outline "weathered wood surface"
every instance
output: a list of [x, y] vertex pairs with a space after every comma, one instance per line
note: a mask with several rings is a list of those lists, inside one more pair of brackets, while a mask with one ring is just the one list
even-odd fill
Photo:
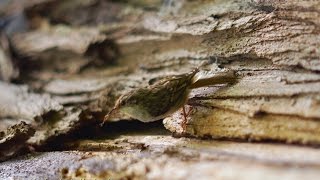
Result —
[[6, 129], [6, 131], [0, 133], [0, 162], [10, 158], [13, 156], [20, 155], [18, 154], [22, 151], [28, 151], [27, 146], [27, 142], [30, 137], [35, 133], [35, 131], [31, 126], [24, 122], [23, 122], [16, 124]]
[[[140, 124], [135, 125], [122, 123], [122, 126], [118, 125], [112, 125], [106, 129], [108, 139], [94, 140], [83, 140], [66, 144], [68, 151], [35, 153], [25, 157], [12, 161], [8, 161], [0, 164], [0, 176], [4, 178], [11, 177], [19, 178], [46, 179], [124, 179], [230, 179], [272, 179], [280, 177], [283, 179], [299, 179], [303, 178], [312, 179], [317, 179], [320, 175], [319, 170], [320, 166], [319, 162], [320, 150], [309, 147], [302, 147], [291, 145], [234, 142], [207, 140], [201, 140], [186, 138], [175, 138], [159, 129], [159, 123], [151, 126]], [[124, 124], [132, 130], [123, 129]]]
[[[181, 126], [182, 117], [180, 111], [164, 120], [164, 126], [176, 135], [190, 137], [269, 142], [294, 143], [314, 146], [320, 144], [320, 20], [320, 3], [316, 1], [250, 1], [213, 1], [209, 0], [197, 1], [135, 1], [73, 0], [64, 1], [46, 0], [37, 0], [21, 3], [16, 11], [25, 9], [25, 14], [19, 14], [28, 20], [30, 30], [26, 32], [14, 33], [6, 28], [5, 32], [9, 33], [12, 55], [8, 54], [8, 47], [1, 45], [0, 74], [2, 80], [9, 81], [13, 79], [23, 85], [0, 83], [0, 126], [2, 131], [23, 120], [32, 125], [36, 131], [27, 143], [41, 149], [60, 144], [63, 139], [75, 133], [100, 137], [98, 133], [92, 133], [120, 95], [133, 89], [145, 86], [165, 76], [184, 73], [200, 66], [203, 77], [212, 77], [218, 73], [230, 70], [235, 70], [240, 81], [231, 85], [220, 85], [196, 89], [191, 94], [188, 105], [192, 109], [185, 131]], [[129, 136], [124, 141], [141, 141], [154, 149], [146, 149], [149, 155], [141, 160], [140, 145], [136, 147], [128, 143], [113, 144], [120, 140], [84, 141], [78, 146], [71, 146], [73, 150], [81, 149], [85, 151], [111, 150], [106, 153], [94, 153], [92, 162], [100, 164], [102, 168], [100, 172], [94, 172], [91, 165], [79, 165], [84, 168], [67, 166], [68, 172], [64, 171], [67, 178], [73, 178], [80, 173], [81, 177], [95, 177], [102, 172], [103, 177], [167, 178], [177, 171], [176, 179], [196, 176], [194, 169], [205, 177], [213, 177], [222, 179], [236, 177], [240, 179], [260, 177], [273, 178], [279, 173], [288, 179], [303, 178], [317, 179], [319, 164], [315, 161], [305, 163], [303, 153], [317, 154], [319, 150], [305, 147], [282, 146], [278, 152], [278, 144], [259, 144], [229, 143], [217, 152], [230, 148], [246, 150], [250, 158], [243, 160], [240, 152], [226, 156], [214, 153], [205, 158], [199, 158], [223, 142], [171, 138], [170, 136], [158, 136], [170, 145], [158, 143], [157, 137], [142, 135], [138, 138]], [[49, 152], [35, 160], [52, 159], [58, 156], [72, 157], [74, 162], [81, 164], [83, 160], [76, 159], [88, 153], [55, 153]], [[296, 160], [268, 159], [258, 153], [268, 156], [275, 150], [280, 157], [299, 151]], [[60, 164], [66, 162], [58, 160], [50, 166], [55, 168], [54, 174], [49, 175], [43, 172], [41, 176], [58, 178]], [[129, 116], [117, 114], [111, 121], [132, 120]], [[8, 162], [9, 168], [13, 168], [17, 163], [34, 162], [27, 160]], [[199, 148], [183, 149], [189, 143], [200, 143]], [[6, 15], [13, 11], [0, 8], [1, 13]], [[134, 149], [133, 155], [120, 155], [124, 152], [131, 152], [130, 148]], [[164, 148], [173, 148], [176, 154], [168, 153]], [[257, 152], [251, 147], [271, 149]], [[2, 174], [3, 178], [11, 176], [9, 172]], [[179, 162], [176, 169], [170, 166]], [[156, 174], [158, 170], [162, 170], [163, 174]], [[187, 167], [181, 171], [177, 169], [181, 167]], [[115, 169], [106, 167], [111, 164]], [[128, 158], [127, 164], [121, 164]], [[189, 158], [195, 153], [196, 158]], [[158, 159], [155, 164], [152, 158]]]
[[[62, 80], [49, 80], [52, 74], [41, 76], [36, 72], [35, 76], [50, 83], [43, 86], [44, 91], [56, 95], [61, 101], [64, 97], [76, 103], [90, 101], [88, 106], [93, 111], [104, 114], [109, 111], [117, 97], [128, 89], [146, 85], [149, 80], [159, 76], [186, 72], [199, 65], [204, 61], [208, 62], [204, 69], [220, 71], [224, 68], [236, 70], [241, 80], [233, 86], [200, 89], [194, 92], [194, 106], [205, 106], [194, 111], [195, 115], [190, 116], [190, 122], [186, 134], [199, 137], [205, 136], [259, 140], [275, 140], [308, 144], [319, 144], [319, 102], [320, 76], [317, 72], [319, 68], [319, 26], [318, 15], [319, 3], [312, 1], [305, 3], [262, 1], [225, 1], [214, 2], [205, 1], [197, 5], [193, 2], [186, 1], [180, 7], [178, 2], [175, 8], [165, 4], [156, 10], [141, 15], [141, 4], [127, 7], [120, 4], [114, 4], [120, 11], [130, 9], [129, 13], [132, 18], [127, 19], [128, 14], [118, 18], [110, 20], [113, 28], [112, 32], [108, 26], [100, 26], [102, 34], [115, 40], [121, 53], [117, 60], [117, 65], [102, 70], [98, 70], [88, 67], [74, 76], [67, 75], [60, 73]], [[39, 59], [39, 53], [32, 53], [39, 44], [27, 33], [15, 37], [17, 51], [24, 55]], [[68, 38], [62, 35], [65, 43], [60, 43], [57, 37], [51, 46], [57, 46], [58, 52], [63, 51], [67, 44], [72, 44], [74, 40], [73, 36]], [[174, 126], [169, 123], [177, 124], [180, 120], [179, 116], [170, 117], [165, 127], [177, 133], [179, 126]], [[75, 49], [79, 46], [84, 47], [79, 40], [78, 46], [72, 47], [75, 53], [84, 53], [86, 48]], [[59, 14], [49, 13], [49, 17], [57, 20], [62, 19]], [[80, 82], [85, 80], [90, 88], [83, 90]], [[38, 35], [46, 34], [48, 30], [40, 30], [31, 33]], [[275, 126], [282, 130], [277, 135], [271, 131]], [[76, 23], [76, 18], [69, 18], [66, 22], [70, 24]], [[209, 129], [201, 133], [201, 127], [204, 122]], [[194, 117], [202, 116], [204, 112], [207, 116], [202, 120]], [[48, 74], [48, 71], [41, 68], [40, 73]], [[64, 3], [58, 3], [58, 7], [65, 7]], [[32, 11], [42, 11], [39, 7]], [[53, 31], [57, 27], [51, 27], [49, 31]], [[92, 22], [91, 26], [101, 22]], [[121, 115], [118, 119], [127, 119]], [[50, 57], [49, 52], [43, 51]], [[66, 99], [64, 103], [71, 103]], [[119, 34], [122, 30], [126, 33]], [[78, 30], [74, 29], [76, 35]], [[102, 94], [97, 96], [97, 92]]]
[[[227, 69], [236, 70], [240, 79], [238, 83], [231, 86], [196, 89], [191, 105], [197, 107], [190, 119], [186, 134], [198, 137], [206, 136], [258, 140], [275, 140], [307, 144], [319, 144], [319, 92], [320, 87], [319, 62], [319, 3], [315, 1], [302, 2], [250, 1], [205, 1], [199, 4], [186, 1], [184, 3], [166, 4], [159, 6], [141, 2], [136, 4], [106, 3], [105, 6], [115, 7], [121, 12], [126, 10], [128, 14], [114, 13], [115, 19], [105, 19], [101, 22], [97, 19], [89, 24], [88, 28], [77, 28], [57, 26], [48, 26], [47, 19], [38, 20], [39, 30], [13, 36], [13, 45], [20, 56], [26, 56], [40, 66], [27, 74], [34, 80], [29, 85], [54, 95], [63, 104], [75, 104], [84, 103], [100, 120], [103, 114], [109, 111], [117, 97], [131, 89], [147, 85], [149, 80], [161, 76], [186, 72], [206, 61], [208, 63], [202, 68], [217, 72]], [[63, 22], [71, 25], [88, 22], [85, 16], [83, 20], [75, 19], [75, 14], [83, 11], [82, 7], [89, 7], [88, 12], [95, 11], [98, 15], [103, 10], [102, 1], [91, 4], [79, 4], [82, 8], [68, 12], [70, 19], [65, 19], [55, 11], [50, 11], [45, 17], [52, 21]], [[91, 64], [97, 60], [106, 65], [110, 64], [104, 57], [113, 57], [117, 54], [116, 65], [100, 69]], [[172, 125], [180, 121], [179, 115], [169, 118], [166, 127], [174, 132], [179, 132], [179, 126]], [[105, 55], [98, 49], [94, 50], [96, 42], [105, 42], [106, 39], [112, 39], [117, 47], [100, 44], [101, 49], [109, 49]], [[29, 10], [30, 17], [45, 10], [47, 6], [41, 5]], [[60, 11], [70, 8], [68, 4], [61, 2], [55, 4]], [[203, 133], [200, 128], [204, 122], [209, 129]], [[277, 135], [271, 131], [275, 126], [282, 131]], [[143, 13], [145, 7], [152, 6], [150, 11]], [[116, 119], [129, 119], [127, 117], [119, 115]], [[57, 59], [50, 66], [46, 65], [53, 59]], [[207, 114], [203, 120], [195, 118]], [[106, 25], [92, 28], [101, 23]], [[96, 53], [88, 53], [89, 49]], [[108, 17], [112, 17], [113, 11]]]
[[0, 80], [3, 81], [7, 82], [17, 77], [19, 73], [17, 68], [14, 65], [14, 61], [13, 63], [12, 57], [10, 53], [11, 50], [9, 46], [10, 46], [9, 40], [8, 39], [6, 35], [0, 32]]

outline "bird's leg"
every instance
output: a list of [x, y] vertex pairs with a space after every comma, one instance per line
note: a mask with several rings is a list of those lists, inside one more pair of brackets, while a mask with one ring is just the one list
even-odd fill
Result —
[[187, 111], [186, 117], [189, 117], [190, 114], [193, 109], [192, 105], [191, 107], [190, 105], [188, 112]]
[[182, 126], [184, 131], [186, 130], [186, 125], [188, 120], [187, 119], [187, 118], [190, 114], [193, 108], [192, 105], [189, 109], [187, 113], [185, 109], [185, 104], [183, 107], [183, 114], [184, 118], [182, 122]]
[[188, 116], [185, 109], [185, 104], [183, 107], [183, 114], [184, 118], [182, 122], [182, 127], [185, 132], [186, 129], [187, 118]]

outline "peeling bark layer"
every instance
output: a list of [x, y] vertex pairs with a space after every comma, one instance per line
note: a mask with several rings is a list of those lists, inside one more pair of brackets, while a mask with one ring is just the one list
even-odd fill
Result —
[[[9, 2], [14, 4], [7, 9], [0, 8], [0, 14], [10, 15], [18, 11], [19, 16], [3, 29], [9, 34], [11, 55], [7, 50], [8, 46], [0, 46], [0, 79], [8, 82], [13, 79], [23, 85], [0, 82], [0, 129], [7, 132], [0, 135], [0, 160], [12, 158], [20, 150], [31, 145], [37, 150], [71, 150], [59, 152], [33, 153], [27, 157], [0, 163], [0, 178], [37, 179], [127, 179], [194, 179], [199, 177], [217, 179], [273, 179], [280, 176], [284, 179], [319, 179], [319, 151], [314, 146], [320, 144], [320, 38], [320, 3], [316, 1], [235, 0], [161, 1], [66, 0], [21, 0]], [[220, 72], [235, 71], [238, 78], [236, 83], [211, 86], [192, 90], [187, 107], [191, 109], [186, 128], [182, 126], [182, 112], [177, 112], [163, 121], [165, 127], [176, 135], [194, 138], [173, 138], [166, 131], [157, 129], [143, 129], [154, 124], [139, 124], [131, 128], [132, 118], [120, 113], [115, 114], [104, 128], [96, 126], [113, 107], [117, 98], [133, 89], [147, 86], [167, 76], [188, 72], [198, 66], [202, 78], [218, 77]], [[220, 139], [304, 144], [309, 146], [301, 147], [290, 145], [214, 141]], [[13, 26], [20, 18], [31, 27], [27, 32], [19, 33], [19, 28]], [[87, 135], [91, 136], [90, 140], [69, 141]], [[118, 121], [120, 128], [114, 127], [112, 121]], [[7, 17], [0, 20], [0, 26], [6, 23]], [[15, 62], [21, 75], [16, 76]], [[27, 129], [20, 132], [19, 127]], [[163, 124], [155, 123], [158, 128]]]
[[29, 125], [24, 122], [21, 122], [17, 124], [10, 127], [5, 131], [1, 131], [0, 142], [0, 161], [3, 161], [17, 155], [22, 153], [23, 151], [27, 151], [27, 141], [35, 132], [35, 130]]
[[[26, 137], [27, 144], [34, 146], [39, 146], [39, 147], [47, 145], [57, 138], [70, 133], [86, 125], [95, 123], [95, 121], [90, 121], [91, 117], [89, 113], [86, 113], [84, 109], [73, 107], [65, 107], [48, 94], [40, 94], [32, 92], [28, 89], [28, 86], [16, 85], [0, 82], [0, 88], [2, 93], [0, 95], [0, 125], [1, 131], [4, 131], [12, 126], [14, 127], [20, 123], [26, 123], [26, 126], [36, 130], [36, 132], [31, 135]], [[17, 146], [22, 142], [13, 140], [12, 144], [17, 143]]]
[[[200, 3], [191, 1], [151, 4], [147, 1], [137, 1], [130, 3], [97, 1], [69, 4], [62, 1], [50, 1], [51, 6], [45, 3], [29, 7], [27, 13], [31, 23], [38, 22], [38, 29], [28, 33], [15, 35], [13, 44], [20, 55], [32, 57], [39, 60], [48, 59], [52, 60], [52, 54], [60, 53], [56, 59], [64, 59], [62, 65], [49, 66], [45, 71], [33, 71], [33, 81], [28, 81], [32, 86], [52, 95], [61, 103], [67, 105], [80, 104], [88, 109], [99, 121], [112, 108], [117, 98], [132, 89], [141, 87], [164, 76], [183, 73], [202, 65], [202, 71], [210, 75], [228, 69], [236, 70], [239, 80], [237, 84], [195, 89], [189, 104], [196, 109], [190, 118], [186, 133], [178, 126], [182, 116], [173, 116], [167, 119], [165, 125], [169, 130], [197, 137], [216, 137], [258, 140], [271, 140], [309, 144], [319, 144], [320, 135], [317, 130], [319, 118], [320, 71], [319, 64], [319, 3], [315, 1], [289, 1], [204, 1]], [[50, 46], [45, 43], [36, 43], [30, 38], [32, 34], [46, 38], [55, 37]], [[105, 63], [101, 69], [88, 66], [98, 57]], [[104, 19], [96, 18], [103, 14], [105, 6], [114, 10]], [[103, 52], [99, 48], [106, 39], [111, 39], [115, 46], [102, 46]], [[113, 120], [129, 119], [131, 118], [118, 113]], [[86, 36], [86, 41], [78, 39], [83, 31], [94, 36]], [[94, 17], [90, 16], [75, 18], [80, 13], [95, 13]], [[74, 53], [71, 59], [64, 56], [61, 50]], [[278, 134], [268, 132], [273, 127], [279, 127]], [[113, 59], [116, 66], [109, 66], [107, 59]], [[77, 29], [73, 26], [87, 24], [89, 27]], [[76, 71], [70, 70], [69, 62], [76, 65]], [[72, 28], [61, 27], [58, 23], [65, 23]], [[207, 130], [202, 132], [203, 122], [208, 126]], [[49, 47], [43, 50], [35, 47]], [[232, 127], [233, 131], [223, 127]], [[107, 50], [107, 55], [100, 54]], [[53, 53], [51, 47], [56, 47]], [[42, 26], [49, 22], [49, 26]], [[77, 46], [70, 46], [76, 42]], [[205, 114], [205, 118], [198, 118]], [[299, 132], [299, 137], [294, 134]], [[54, 11], [49, 7], [55, 7]], [[234, 119], [229, 121], [224, 119]]]
[[18, 71], [14, 66], [13, 62], [11, 58], [9, 44], [8, 40], [6, 36], [0, 32], [0, 80], [8, 82], [9, 81], [18, 76]]
[[[30, 156], [34, 158], [26, 158], [22, 159], [18, 162], [10, 161], [0, 165], [1, 172], [7, 172], [4, 174], [0, 174], [1, 178], [12, 177], [21, 178], [26, 177], [36, 179], [57, 179], [61, 178], [66, 179], [107, 179], [105, 178], [117, 179], [193, 179], [201, 177], [204, 178], [224, 179], [227, 177], [233, 179], [272, 179], [280, 176], [284, 179], [317, 179], [319, 176], [319, 151], [313, 148], [281, 145], [252, 143], [242, 143], [219, 141], [208, 141], [184, 138], [177, 139], [166, 135], [151, 135], [147, 133], [142, 136], [122, 135], [117, 138], [110, 140], [104, 140], [99, 142], [90, 140], [83, 140], [69, 145], [71, 149], [76, 149], [82, 151], [51, 152], [39, 153]], [[34, 168], [28, 167], [32, 163]], [[17, 165], [21, 168], [16, 170]]]
[[[0, 87], [1, 91], [0, 96], [1, 101], [0, 102], [0, 119], [10, 119], [15, 120], [23, 119], [28, 122], [34, 124], [37, 120], [41, 121], [42, 119], [47, 113], [60, 111], [64, 107], [56, 101], [52, 99], [49, 94], [39, 94], [30, 92], [27, 86], [20, 85], [20, 86], [15, 85], [2, 82], [0, 82]], [[3, 125], [5, 124], [1, 123], [3, 127]]]

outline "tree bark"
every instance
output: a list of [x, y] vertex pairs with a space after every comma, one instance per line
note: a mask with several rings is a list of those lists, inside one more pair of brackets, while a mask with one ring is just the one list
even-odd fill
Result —
[[[79, 178], [170, 178], [175, 171], [174, 179], [192, 178], [197, 176], [220, 178], [228, 177], [241, 179], [258, 177], [264, 179], [275, 177], [279, 173], [288, 179], [302, 178], [315, 179], [319, 176], [319, 163], [311, 159], [305, 160], [305, 154], [310, 153], [317, 160], [318, 150], [311, 147], [298, 147], [291, 145], [278, 145], [273, 142], [315, 146], [320, 144], [320, 2], [310, 0], [294, 1], [260, 0], [196, 1], [185, 0], [181, 1], [109, 1], [97, 0], [91, 1], [81, 0], [57, 1], [52, 0], [35, 2], [25, 8], [26, 17], [31, 28], [28, 32], [14, 34], [9, 37], [20, 74], [16, 81], [24, 83], [29, 89], [23, 89], [21, 85], [1, 83], [0, 88], [10, 89], [9, 107], [0, 109], [0, 117], [2, 130], [26, 118], [36, 129], [35, 135], [29, 139], [28, 143], [37, 147], [60, 143], [66, 150], [96, 151], [91, 153], [62, 152], [55, 154], [50, 152], [33, 161], [42, 161], [42, 158], [54, 159], [58, 156], [70, 158], [76, 165], [66, 164], [63, 169], [59, 168], [63, 160], [57, 159], [51, 166], [55, 171], [55, 175], [43, 173], [44, 178], [61, 177], [72, 179]], [[118, 113], [110, 120], [104, 130], [110, 140], [98, 141], [60, 142], [64, 137], [74, 133], [80, 134], [86, 132], [88, 127], [95, 128], [103, 119], [104, 115], [110, 111], [119, 97], [133, 89], [143, 87], [166, 76], [186, 73], [198, 67], [202, 78], [215, 78], [227, 71], [235, 71], [238, 79], [236, 83], [229, 84], [222, 80], [221, 84], [192, 90], [187, 105], [190, 110], [186, 130], [182, 126], [182, 111], [178, 111], [163, 120], [164, 127], [176, 136], [192, 137], [197, 139], [182, 138], [177, 140], [161, 130], [155, 138], [143, 133], [140, 138], [132, 135], [140, 130], [139, 126], [148, 128], [149, 124], [139, 124], [126, 136], [121, 136], [124, 129], [129, 129], [133, 119], [124, 114]], [[124, 128], [112, 140], [112, 127], [115, 122]], [[262, 144], [216, 141], [212, 139], [220, 139], [250, 141], [258, 141]], [[1, 77], [14, 78], [0, 69]], [[99, 164], [99, 170], [94, 170], [94, 163]], [[33, 111], [23, 111], [30, 106]], [[8, 103], [0, 99], [0, 105]], [[15, 162], [9, 162], [11, 167], [15, 166]], [[37, 122], [40, 116], [44, 122]], [[100, 136], [98, 132], [90, 136]], [[16, 90], [22, 91], [14, 96]], [[271, 156], [276, 151], [277, 157]], [[211, 139], [206, 142], [203, 138]]]

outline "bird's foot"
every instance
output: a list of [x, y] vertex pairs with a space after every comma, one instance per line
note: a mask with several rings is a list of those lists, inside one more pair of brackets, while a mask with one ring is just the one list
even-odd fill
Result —
[[184, 105], [183, 107], [183, 115], [184, 117], [181, 125], [183, 129], [183, 132], [186, 132], [187, 125], [188, 119], [187, 119], [191, 112], [193, 108], [191, 106], [188, 111], [187, 113]]

